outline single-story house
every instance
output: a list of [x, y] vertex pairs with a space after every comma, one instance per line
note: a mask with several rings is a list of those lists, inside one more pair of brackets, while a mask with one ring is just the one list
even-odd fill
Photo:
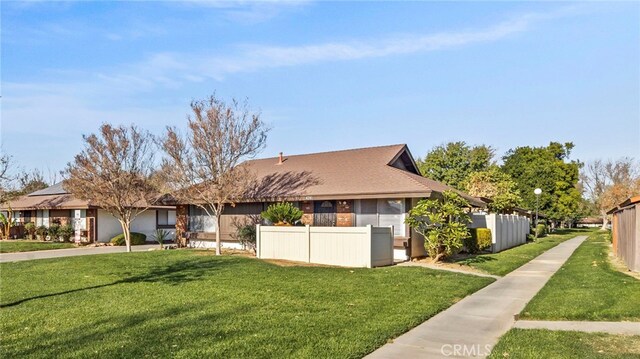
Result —
[[612, 236], [613, 252], [618, 258], [622, 259], [630, 270], [640, 272], [640, 194], [628, 199], [616, 207], [607, 212], [612, 216]]
[[598, 217], [592, 216], [591, 217], [587, 217], [579, 219], [576, 223], [576, 227], [579, 228], [591, 228], [602, 227], [603, 223], [603, 218], [599, 216]]
[[[221, 217], [221, 240], [224, 247], [241, 247], [233, 235], [236, 230], [233, 222], [239, 219], [258, 216], [270, 204], [277, 201], [290, 201], [303, 211], [302, 223], [313, 226], [328, 226], [347, 227], [371, 225], [376, 226], [393, 226], [395, 238], [394, 245], [394, 257], [403, 260], [413, 257], [425, 256], [424, 239], [412, 230], [404, 222], [407, 212], [420, 200], [426, 198], [437, 198], [445, 191], [454, 189], [442, 183], [421, 176], [412, 155], [405, 144], [288, 156], [251, 160], [242, 163], [255, 177], [254, 184], [245, 196], [233, 206], [227, 205]], [[187, 234], [193, 247], [215, 247], [215, 230], [216, 218], [208, 216], [201, 208], [193, 204], [177, 203], [177, 235]], [[484, 202], [473, 196], [457, 191], [474, 207], [484, 207]]]
[[[63, 188], [62, 181], [49, 187], [18, 198], [0, 207], [0, 211], [7, 211], [9, 207], [14, 211], [14, 217], [20, 227], [27, 223], [32, 222], [37, 226], [43, 226], [48, 227], [53, 224], [64, 225], [71, 225], [78, 231], [83, 242], [107, 242], [113, 237], [122, 233], [121, 225], [116, 218], [106, 211], [83, 200], [77, 199]], [[175, 232], [176, 215], [175, 206], [154, 205], [139, 215], [132, 224], [131, 231], [145, 234], [148, 241], [152, 241], [156, 229], [164, 229], [171, 234], [172, 239]]]

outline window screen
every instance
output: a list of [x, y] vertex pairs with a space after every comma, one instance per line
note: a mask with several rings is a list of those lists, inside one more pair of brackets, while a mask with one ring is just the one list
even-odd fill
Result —
[[216, 217], [208, 215], [202, 208], [195, 206], [190, 206], [189, 215], [189, 225], [190, 231], [195, 232], [204, 232], [215, 233], [216, 229]]
[[157, 216], [158, 220], [157, 224], [161, 226], [172, 226], [176, 224], [176, 211], [172, 210], [158, 210], [157, 212]]

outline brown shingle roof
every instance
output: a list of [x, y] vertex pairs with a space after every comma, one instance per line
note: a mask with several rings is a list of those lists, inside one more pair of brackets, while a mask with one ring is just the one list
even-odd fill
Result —
[[[91, 205], [88, 201], [77, 199], [63, 188], [62, 181], [45, 189], [33, 192], [11, 201], [7, 204], [3, 204], [0, 209], [6, 209], [10, 206], [14, 210], [52, 209], [85, 209], [96, 206]], [[172, 206], [167, 206], [160, 204], [154, 204], [149, 208], [175, 208]]]
[[[433, 193], [439, 193], [452, 188], [442, 183], [420, 176], [411, 163], [407, 170], [396, 167], [407, 167], [402, 165], [394, 166], [405, 151], [405, 157], [414, 162], [405, 144], [298, 155], [286, 156], [280, 165], [277, 157], [248, 161], [242, 164], [255, 174], [258, 184], [250, 197], [254, 198], [305, 199], [347, 199], [403, 197], [429, 197]], [[476, 198], [458, 191], [474, 205], [483, 207], [484, 203]]]
[[[88, 202], [74, 198], [71, 194], [57, 194], [55, 195], [37, 195], [35, 196], [27, 195], [17, 198], [16, 200], [10, 201], [10, 205], [13, 210], [42, 209], [85, 209], [89, 207]], [[7, 207], [6, 205], [1, 207]]]

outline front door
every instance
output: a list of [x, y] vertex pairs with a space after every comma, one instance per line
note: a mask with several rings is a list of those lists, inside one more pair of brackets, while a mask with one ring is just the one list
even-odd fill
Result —
[[314, 219], [313, 226], [329, 226], [331, 227], [336, 226], [337, 217], [336, 212], [336, 201], [314, 201]]

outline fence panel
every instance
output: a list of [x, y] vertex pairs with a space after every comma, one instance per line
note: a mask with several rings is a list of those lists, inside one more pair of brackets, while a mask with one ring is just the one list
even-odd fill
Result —
[[529, 220], [527, 217], [515, 215], [487, 214], [473, 214], [470, 228], [487, 228], [491, 230], [492, 236], [492, 251], [494, 253], [526, 243], [527, 235], [529, 231]]
[[393, 228], [377, 227], [368, 226], [364, 227], [291, 227], [257, 226], [257, 237], [258, 257], [268, 259], [280, 259], [320, 264], [354, 267], [367, 267], [387, 265], [393, 264]]
[[259, 254], [260, 258], [275, 259], [281, 259], [295, 261], [300, 261], [309, 262], [309, 256], [308, 227], [288, 227], [266, 226], [258, 226], [259, 234]]

